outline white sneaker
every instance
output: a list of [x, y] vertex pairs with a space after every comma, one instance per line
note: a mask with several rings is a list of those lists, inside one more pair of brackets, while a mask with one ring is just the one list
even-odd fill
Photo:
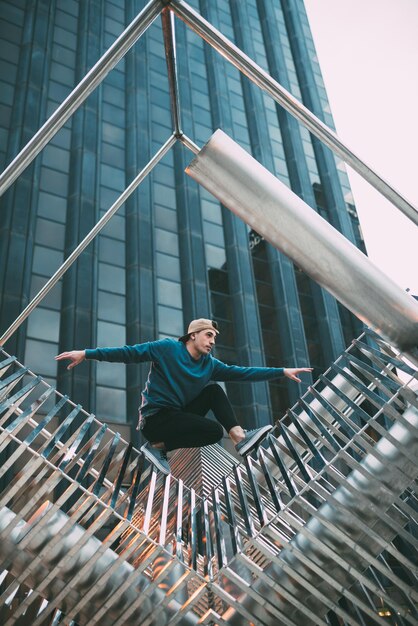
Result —
[[269, 425], [255, 429], [249, 430], [245, 430], [245, 438], [237, 444], [235, 446], [236, 451], [242, 456], [243, 456], [258, 445], [268, 432], [272, 430], [273, 426]]
[[165, 450], [159, 449], [154, 447], [147, 441], [140, 449], [140, 450], [148, 460], [164, 474], [166, 475], [170, 474], [170, 468], [167, 457], [167, 454]]

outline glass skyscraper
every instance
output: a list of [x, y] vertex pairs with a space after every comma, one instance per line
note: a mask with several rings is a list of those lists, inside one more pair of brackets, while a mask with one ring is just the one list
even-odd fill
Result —
[[[314, 366], [314, 377], [328, 366], [360, 330], [361, 324], [304, 273], [183, 173], [192, 155], [179, 141], [169, 152], [4, 347], [102, 420], [136, 426], [139, 393], [149, 368], [89, 362], [70, 372], [56, 365], [53, 356], [66, 349], [138, 343], [183, 334], [189, 320], [199, 316], [217, 319], [221, 330], [216, 349], [218, 359], [243, 365]], [[161, 24], [159, 17], [0, 200], [0, 276], [1, 286], [0, 331], [4, 331], [172, 133], [169, 90]], [[177, 58], [183, 131], [200, 147], [220, 127], [361, 249], [363, 242], [344, 164], [281, 107], [249, 81], [182, 22], [176, 19]], [[0, 5], [0, 165], [3, 170], [145, 5], [144, 0], [1, 0]], [[333, 123], [303, 2], [299, 0], [190, 0], [190, 4], [329, 126]], [[300, 394], [296, 384], [285, 381], [226, 386], [242, 425], [260, 425], [279, 418]]]

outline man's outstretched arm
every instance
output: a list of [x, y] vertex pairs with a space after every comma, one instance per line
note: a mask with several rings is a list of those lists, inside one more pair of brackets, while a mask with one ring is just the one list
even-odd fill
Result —
[[228, 365], [214, 358], [215, 367], [212, 380], [229, 381], [263, 381], [270, 380], [284, 376], [296, 382], [302, 382], [298, 375], [304, 372], [311, 372], [313, 368], [308, 367], [298, 368], [253, 367], [249, 367], [232, 365]]
[[85, 360], [86, 356], [85, 355], [85, 350], [74, 350], [70, 351], [64, 352], [56, 356], [54, 360], [70, 360], [70, 364], [67, 367], [67, 371], [73, 368]]
[[55, 357], [56, 360], [69, 360], [71, 361], [67, 368], [69, 370], [85, 360], [94, 360], [128, 364], [149, 361], [156, 360], [166, 339], [153, 342], [147, 342], [142, 344], [128, 345], [117, 347], [110, 347], [80, 350], [74, 350], [62, 353]]

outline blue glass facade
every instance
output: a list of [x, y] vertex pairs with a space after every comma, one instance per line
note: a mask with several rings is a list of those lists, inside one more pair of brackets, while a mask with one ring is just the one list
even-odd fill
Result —
[[[135, 425], [139, 389], [144, 383], [148, 366], [130, 367], [91, 362], [72, 372], [57, 367], [52, 356], [65, 349], [139, 342], [167, 336], [178, 337], [191, 318], [200, 316], [217, 318], [221, 329], [216, 354], [226, 362], [257, 365], [313, 365], [319, 373], [359, 331], [359, 323], [307, 276], [183, 174], [192, 156], [180, 143], [174, 146], [8, 343], [5, 348], [102, 419]], [[0, 241], [1, 331], [5, 330], [173, 131], [161, 22], [159, 18], [1, 199]], [[361, 234], [344, 165], [281, 108], [244, 77], [180, 21], [176, 21], [177, 54], [183, 131], [201, 146], [217, 127], [221, 128], [361, 248]], [[74, 0], [0, 1], [0, 166], [4, 168], [144, 6], [143, 0], [114, 0], [81, 2]], [[190, 4], [331, 127], [332, 119], [302, 0], [192, 0]], [[263, 424], [279, 417], [301, 391], [284, 381], [253, 385], [229, 385], [229, 393], [243, 425]]]

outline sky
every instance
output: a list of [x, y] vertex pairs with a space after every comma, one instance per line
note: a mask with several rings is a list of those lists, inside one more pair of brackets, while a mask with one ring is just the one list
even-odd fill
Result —
[[[344, 143], [393, 187], [418, 208], [418, 0], [304, 0], [338, 136]], [[418, 228], [396, 208], [357, 174], [347, 167], [369, 257], [388, 275], [402, 287], [418, 295]]]

